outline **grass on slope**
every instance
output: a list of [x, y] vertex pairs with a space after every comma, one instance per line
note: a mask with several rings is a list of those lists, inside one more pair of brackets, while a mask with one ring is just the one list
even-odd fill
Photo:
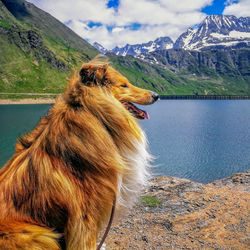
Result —
[[[89, 44], [64, 25], [50, 15], [37, 8], [32, 4], [22, 0], [16, 3], [20, 8], [12, 9], [17, 12], [14, 17], [0, 0], [0, 92], [11, 92], [55, 93], [59, 93], [64, 90], [67, 80], [71, 75], [73, 70], [77, 69], [82, 63], [87, 61], [99, 52]], [[35, 48], [27, 44], [27, 37], [21, 37], [31, 30], [37, 32], [39, 41], [33, 41], [33, 43], [42, 42], [41, 47]], [[56, 68], [55, 63], [51, 63], [49, 58], [51, 51], [55, 58], [66, 65], [66, 67]], [[39, 61], [35, 58], [35, 52], [40, 57]], [[30, 15], [23, 15], [27, 10]], [[27, 9], [23, 12], [20, 12], [20, 9]], [[47, 55], [43, 54], [47, 51]]]
[[[25, 54], [13, 44], [8, 43], [3, 37], [0, 37], [0, 51], [1, 55], [3, 55], [0, 59], [0, 92], [29, 92], [48, 93], [46, 92], [57, 93], [62, 92], [65, 87], [67, 76], [71, 73], [68, 71], [60, 71], [42, 60], [37, 61], [30, 55]], [[5, 51], [3, 54], [1, 50]]]
[[[123, 74], [133, 83], [140, 87], [141, 87], [156, 91], [160, 94], [175, 95], [191, 95], [196, 94], [203, 95], [210, 94], [227, 95], [240, 94], [238, 95], [246, 94], [250, 94], [250, 89], [245, 80], [239, 76], [230, 77], [226, 75], [221, 76], [211, 69], [197, 69], [197, 74], [191, 74], [187, 71], [182, 71], [174, 73], [169, 70], [141, 61], [131, 56], [124, 57], [120, 57], [110, 54], [108, 55], [112, 62], [114, 67]], [[206, 77], [200, 73], [206, 71]]]

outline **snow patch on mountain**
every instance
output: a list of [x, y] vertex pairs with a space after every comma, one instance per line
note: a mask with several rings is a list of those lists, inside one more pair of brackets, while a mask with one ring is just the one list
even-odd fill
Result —
[[126, 46], [119, 48], [120, 47], [116, 47], [112, 50], [110, 51], [117, 55], [125, 56], [127, 55], [131, 55], [135, 56], [140, 54], [143, 53], [153, 52], [158, 50], [162, 50], [169, 49], [173, 48], [173, 41], [168, 37], [162, 37], [158, 38], [154, 41], [150, 41], [146, 43], [131, 45], [127, 44]]
[[216, 33], [212, 33], [209, 35], [220, 39], [229, 39], [233, 38], [238, 39], [246, 38], [250, 38], [250, 32], [242, 32], [236, 31], [232, 31], [227, 35], [225, 35]]
[[105, 54], [109, 51], [105, 48], [100, 44], [96, 42], [94, 42], [93, 45], [97, 50], [103, 54]]
[[190, 28], [185, 32], [179, 36], [179, 37], [174, 44], [170, 37], [161, 37], [156, 39], [156, 40], [145, 43], [132, 45], [128, 44], [123, 47], [116, 47], [112, 50], [108, 50], [98, 43], [93, 44], [100, 52], [104, 54], [108, 52], [111, 52], [117, 55], [124, 56], [129, 55], [136, 56], [147, 53], [151, 53], [155, 51], [172, 49], [172, 48], [176, 49], [193, 50], [199, 51], [204, 49], [213, 48], [221, 48], [233, 46], [250, 46], [250, 17], [242, 17], [238, 18], [234, 16], [215, 15], [211, 15], [206, 17], [203, 22], [195, 26], [195, 28]]
[[191, 50], [200, 50], [208, 48], [206, 47], [227, 46], [234, 46], [240, 43], [245, 43], [246, 45], [250, 45], [250, 17], [242, 18], [244, 17], [238, 18], [234, 16], [212, 15], [206, 18], [199, 26], [198, 28], [194, 29], [190, 28], [178, 38], [174, 44], [174, 48], [180, 49]]

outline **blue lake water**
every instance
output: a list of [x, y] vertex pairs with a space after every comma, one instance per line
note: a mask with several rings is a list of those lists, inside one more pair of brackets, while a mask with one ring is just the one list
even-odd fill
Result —
[[[149, 145], [151, 153], [156, 157], [154, 163], [157, 167], [153, 168], [154, 175], [167, 175], [185, 178], [204, 183], [229, 176], [235, 173], [245, 171], [250, 168], [250, 100], [162, 100], [150, 106], [142, 107], [149, 112], [151, 119], [139, 122], [148, 136]], [[39, 105], [0, 105], [0, 166], [3, 166], [13, 153], [16, 139], [25, 132], [29, 132], [37, 123], [40, 117], [44, 115], [48, 110], [51, 105], [41, 104]]]

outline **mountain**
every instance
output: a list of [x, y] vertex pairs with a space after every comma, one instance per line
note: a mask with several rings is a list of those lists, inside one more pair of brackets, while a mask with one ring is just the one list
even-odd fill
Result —
[[111, 52], [117, 55], [125, 56], [128, 55], [136, 56], [140, 54], [152, 52], [161, 50], [172, 49], [196, 50], [197, 51], [207, 49], [215, 48], [220, 49], [229, 47], [236, 48], [242, 47], [246, 47], [250, 46], [250, 17], [242, 17], [238, 18], [234, 16], [230, 15], [210, 15], [205, 18], [203, 22], [193, 28], [189, 28], [187, 31], [180, 35], [174, 43], [169, 37], [162, 37], [158, 38], [154, 41], [150, 41], [146, 43], [132, 45], [128, 44], [123, 47], [116, 47], [110, 51], [106, 49], [101, 45], [95, 42], [94, 47], [98, 49], [101, 53], [106, 54], [107, 52]]
[[109, 51], [105, 48], [100, 44], [96, 42], [94, 42], [93, 45], [97, 50], [103, 54], [105, 54]]
[[[106, 54], [112, 62], [114, 67], [127, 77], [131, 82], [140, 87], [151, 89], [161, 94], [173, 95], [178, 94], [191, 95], [195, 94], [204, 95], [210, 94], [229, 95], [250, 95], [250, 49], [235, 49], [231, 54], [230, 50], [226, 51], [222, 50], [214, 50], [210, 56], [211, 51], [200, 52], [196, 51], [191, 52], [180, 49], [174, 49], [151, 52], [152, 53], [140, 54], [144, 59], [131, 56], [117, 56], [111, 53]], [[230, 60], [234, 62], [230, 64]]]
[[173, 41], [168, 37], [160, 37], [153, 41], [150, 41], [146, 43], [131, 45], [128, 44], [122, 48], [116, 47], [110, 51], [108, 52], [111, 52], [117, 55], [125, 56], [128, 55], [132, 55], [134, 56], [143, 53], [150, 52], [154, 51], [159, 50], [169, 49], [173, 47]]
[[[194, 76], [215, 78], [218, 77], [227, 78], [229, 82], [235, 79], [242, 80], [249, 84], [250, 82], [250, 48], [242, 48], [238, 49], [216, 49], [197, 51], [189, 51], [181, 49], [174, 49], [158, 51], [153, 52], [145, 54], [138, 55], [137, 58], [160, 67], [167, 68], [171, 70], [176, 73], [181, 73], [187, 75], [189, 74]], [[230, 81], [229, 78], [233, 78]]]
[[55, 42], [59, 41], [66, 44], [64, 46], [80, 50], [88, 56], [88, 54], [92, 56], [97, 53], [94, 48], [88, 43], [69, 28], [65, 25], [49, 14], [42, 10], [36, 7], [35, 5], [24, 0], [0, 0], [8, 11], [17, 19], [19, 24], [24, 23], [27, 29], [39, 30], [42, 34], [48, 40], [54, 38]]
[[[60, 93], [64, 90], [68, 76], [83, 63], [94, 57], [99, 52], [97, 50], [52, 16], [33, 5], [23, 0], [0, 0], [0, 92], [11, 93], [9, 92]], [[162, 94], [250, 94], [250, 63], [249, 48], [228, 49], [200, 51], [191, 51], [180, 49], [166, 49], [173, 46], [173, 42], [168, 38], [159, 38], [152, 42], [142, 44], [137, 48], [148, 53], [142, 53], [139, 58], [130, 55], [118, 56], [113, 53], [106, 52], [113, 67], [127, 77], [131, 82], [137, 86], [155, 91]]]
[[[250, 18], [237, 18], [233, 16], [226, 16], [214, 15], [208, 17], [195, 29], [190, 29], [178, 38], [174, 45], [174, 48], [141, 52], [134, 56], [142, 62], [147, 64], [147, 66], [134, 62], [133, 67], [138, 66], [138, 71], [147, 73], [150, 77], [150, 79], [142, 77], [140, 81], [148, 82], [157, 88], [157, 85], [153, 79], [156, 79], [166, 93], [189, 94], [240, 94], [250, 94]], [[125, 56], [126, 59], [123, 65], [125, 67], [131, 58]], [[166, 80], [164, 85], [162, 80]], [[123, 60], [119, 59], [120, 63]]]
[[64, 89], [66, 82], [66, 78], [71, 75], [73, 69], [79, 66], [82, 62], [87, 61], [97, 55], [98, 51], [66, 26], [49, 14], [43, 11], [32, 4], [23, 0], [0, 0], [0, 92], [60, 92]]
[[175, 49], [196, 50], [201, 50], [213, 48], [240, 47], [250, 46], [250, 17], [242, 17], [238, 18], [234, 16], [228, 15], [211, 15], [206, 18], [197, 28], [190, 28], [177, 39], [173, 46]]

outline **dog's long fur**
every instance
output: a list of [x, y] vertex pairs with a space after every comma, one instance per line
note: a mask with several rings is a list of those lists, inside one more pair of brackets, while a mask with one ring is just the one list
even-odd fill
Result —
[[146, 139], [136, 120], [120, 101], [124, 100], [142, 104], [153, 104], [152, 92], [138, 88], [130, 84], [127, 79], [120, 74], [105, 62], [101, 62], [96, 59], [83, 65], [79, 73], [72, 77], [64, 94], [59, 98], [46, 116], [41, 119], [37, 127], [18, 141], [14, 155], [0, 171], [0, 249], [12, 250], [17, 249], [61, 249], [61, 247], [74, 250], [95, 249], [97, 236], [100, 229], [108, 221], [114, 197], [117, 196], [117, 207], [129, 206], [133, 203], [137, 194], [147, 181], [148, 175], [147, 168], [150, 157], [146, 149]]

